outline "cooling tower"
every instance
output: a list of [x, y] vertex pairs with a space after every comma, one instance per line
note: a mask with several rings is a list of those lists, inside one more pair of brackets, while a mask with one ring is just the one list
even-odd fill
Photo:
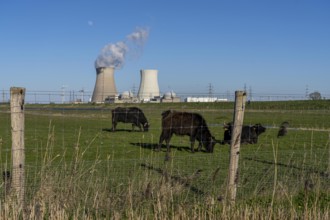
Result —
[[160, 93], [158, 83], [158, 70], [154, 70], [150, 69], [148, 70], [142, 70], [140, 71], [141, 77], [140, 85], [138, 93], [138, 97], [140, 100], [154, 98], [152, 97], [160, 96]]
[[98, 67], [100, 68], [96, 68], [96, 80], [94, 89], [91, 101], [97, 103], [103, 103], [108, 98], [115, 98], [117, 94], [117, 92], [114, 79], [114, 68], [110, 67]]

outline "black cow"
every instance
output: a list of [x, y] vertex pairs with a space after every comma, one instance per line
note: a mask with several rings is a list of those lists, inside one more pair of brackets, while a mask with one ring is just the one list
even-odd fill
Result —
[[[241, 144], [256, 144], [258, 140], [258, 136], [266, 131], [266, 130], [267, 129], [260, 124], [258, 123], [252, 126], [244, 125], [242, 126], [241, 139]], [[232, 133], [233, 125], [232, 123], [228, 123], [224, 125], [225, 132], [224, 130], [224, 139], [222, 142], [222, 144], [230, 144], [231, 142]]]
[[278, 138], [286, 135], [287, 133], [287, 128], [289, 125], [289, 123], [287, 122], [283, 122], [280, 126], [277, 137], [278, 137]]
[[172, 110], [169, 110], [162, 113], [162, 132], [159, 141], [158, 149], [159, 151], [164, 140], [165, 140], [167, 148], [167, 154], [170, 150], [170, 141], [173, 134], [180, 135], [180, 136], [187, 135], [190, 137], [191, 147], [191, 151], [194, 152], [194, 145], [196, 138], [199, 142], [198, 151], [202, 150], [201, 149], [202, 145], [205, 147], [206, 151], [212, 153], [215, 144], [219, 142], [212, 136], [204, 119], [200, 114], [194, 113], [184, 112], [180, 112]]
[[149, 124], [142, 110], [136, 107], [133, 107], [127, 108], [118, 107], [112, 110], [112, 131], [115, 131], [118, 122], [128, 123], [132, 123], [132, 131], [134, 130], [135, 126], [139, 127], [140, 131], [141, 131], [143, 127], [143, 131], [148, 131], [149, 127]]

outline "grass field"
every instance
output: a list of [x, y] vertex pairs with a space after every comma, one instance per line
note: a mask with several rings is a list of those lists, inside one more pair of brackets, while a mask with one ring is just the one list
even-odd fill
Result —
[[[174, 136], [171, 141], [171, 161], [164, 161], [165, 148], [160, 152], [156, 152], [152, 149], [157, 146], [161, 128], [160, 116], [162, 111], [172, 109], [199, 113], [204, 116], [213, 135], [218, 139], [223, 139], [223, 123], [232, 121], [234, 103], [184, 103], [162, 104], [135, 104], [143, 110], [151, 125], [149, 132], [131, 131], [131, 125], [119, 123], [116, 132], [111, 132], [111, 109], [117, 106], [132, 106], [127, 104], [123, 105], [89, 105], [25, 105], [26, 193], [27, 210], [30, 216], [59, 216], [71, 218], [127, 218], [136, 219], [191, 218], [210, 219], [242, 217], [258, 220], [260, 216], [276, 218], [315, 217], [325, 219], [329, 218], [330, 193], [330, 100], [313, 101], [253, 102], [246, 106], [244, 124], [260, 123], [267, 127], [267, 131], [259, 137], [258, 144], [241, 146], [239, 170], [239, 186], [235, 208], [228, 206], [226, 193], [229, 161], [229, 145], [217, 145], [213, 154], [202, 152], [190, 153], [189, 137]], [[2, 171], [11, 169], [11, 138], [9, 105], [2, 104], [0, 108], [0, 135], [1, 165]], [[276, 138], [279, 125], [284, 121], [288, 121], [290, 125], [287, 137]], [[7, 211], [14, 205], [6, 203], [6, 198], [2, 196], [2, 214], [21, 215]]]

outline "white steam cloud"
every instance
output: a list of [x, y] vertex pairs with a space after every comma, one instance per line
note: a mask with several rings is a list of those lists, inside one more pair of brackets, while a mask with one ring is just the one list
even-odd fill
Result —
[[125, 62], [125, 58], [128, 54], [129, 53], [135, 53], [135, 55], [139, 53], [142, 49], [147, 39], [149, 34], [149, 30], [146, 28], [137, 28], [134, 32], [128, 35], [124, 41], [120, 41], [114, 44], [109, 44], [103, 47], [100, 53], [95, 62], [95, 68], [104, 67], [112, 67], [118, 69], [119, 69], [123, 66]]

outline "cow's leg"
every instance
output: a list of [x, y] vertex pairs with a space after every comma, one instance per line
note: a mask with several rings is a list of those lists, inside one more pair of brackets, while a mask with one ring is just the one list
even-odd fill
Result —
[[159, 143], [158, 146], [157, 151], [160, 151], [162, 144], [165, 139], [165, 133], [163, 129], [159, 139]]
[[139, 127], [139, 130], [142, 131], [142, 128], [140, 122], [139, 124], [138, 122], [137, 127]]
[[195, 139], [192, 135], [190, 138], [191, 145], [191, 149], [192, 153], [194, 153], [194, 149]]
[[171, 136], [167, 138], [166, 138], [165, 142], [166, 140], [167, 152], [170, 152], [171, 151], [170, 146], [170, 142]]
[[166, 137], [166, 143], [167, 149], [166, 153], [165, 160], [166, 161], [170, 160], [170, 150], [171, 152], [170, 145], [170, 141], [171, 137], [170, 135], [167, 139]]
[[116, 129], [116, 127], [117, 123], [113, 121], [112, 124], [112, 131], [115, 131]]
[[199, 141], [198, 150], [198, 152], [200, 152], [202, 148], [202, 143], [203, 142]]

